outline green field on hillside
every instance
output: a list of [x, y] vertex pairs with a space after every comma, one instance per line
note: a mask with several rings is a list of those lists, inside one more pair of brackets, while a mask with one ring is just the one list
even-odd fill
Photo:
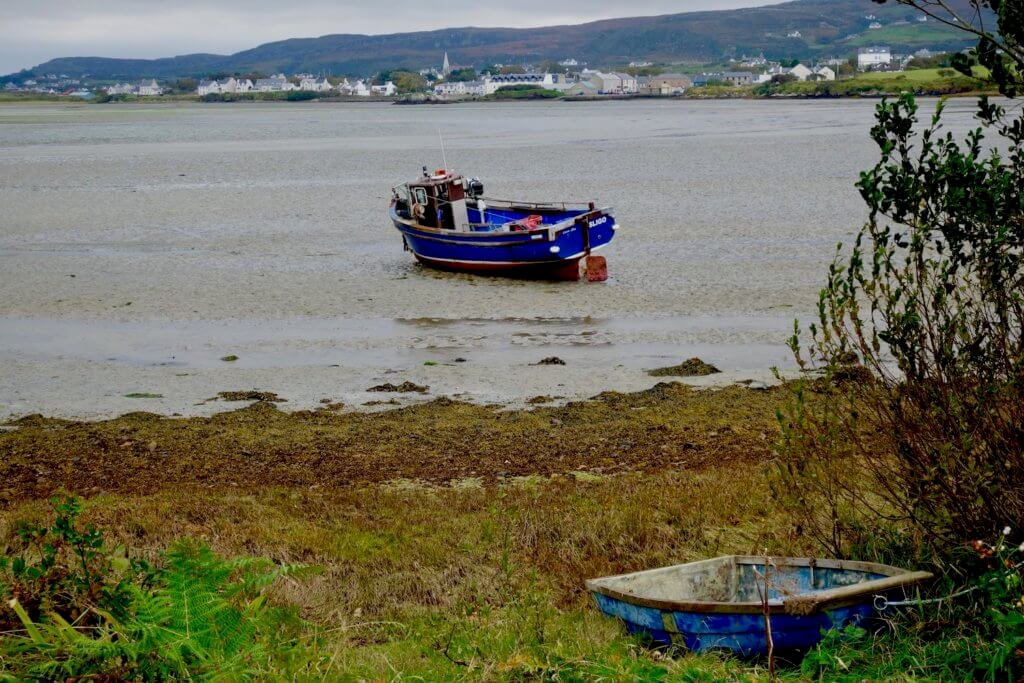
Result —
[[924, 24], [915, 22], [907, 25], [894, 25], [886, 26], [880, 29], [869, 30], [840, 44], [852, 47], [861, 47], [873, 45], [893, 45], [930, 47], [939, 44], [947, 44], [951, 42], [963, 42], [963, 34], [935, 22]]

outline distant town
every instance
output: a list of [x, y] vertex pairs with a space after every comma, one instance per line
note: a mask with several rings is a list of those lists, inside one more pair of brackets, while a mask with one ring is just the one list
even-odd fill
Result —
[[453, 65], [445, 52], [439, 66], [413, 71], [398, 70], [381, 73], [372, 78], [351, 78], [326, 74], [223, 74], [200, 79], [185, 78], [160, 81], [151, 78], [136, 82], [93, 83], [87, 78], [72, 78], [59, 73], [7, 83], [3, 91], [105, 101], [192, 95], [206, 101], [230, 101], [246, 99], [275, 99], [296, 100], [334, 98], [401, 98], [414, 101], [451, 101], [485, 98], [522, 98], [541, 97], [598, 98], [683, 95], [691, 90], [811, 82], [830, 82], [868, 73], [890, 73], [940, 64], [945, 53], [923, 49], [911, 54], [897, 54], [885, 45], [860, 48], [855, 55], [827, 58], [805, 63], [795, 60], [770, 60], [762, 55], [729, 60], [718, 67], [704, 70], [696, 65], [658, 65], [648, 62], [635, 62], [614, 68], [590, 68], [586, 62], [572, 58], [538, 64]]

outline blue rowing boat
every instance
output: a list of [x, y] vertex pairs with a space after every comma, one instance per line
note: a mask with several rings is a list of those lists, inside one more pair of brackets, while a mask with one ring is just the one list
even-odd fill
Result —
[[439, 269], [479, 273], [492, 273], [540, 278], [577, 280], [580, 276], [580, 262], [586, 258], [588, 280], [603, 280], [606, 276], [605, 260], [592, 254], [611, 242], [618, 227], [609, 208], [597, 208], [595, 204], [541, 203], [517, 202], [484, 197], [482, 182], [443, 170], [429, 174], [425, 168], [422, 177], [394, 188], [389, 217], [402, 235], [404, 245], [425, 265]]
[[727, 650], [741, 656], [760, 656], [769, 652], [765, 616], [767, 610], [774, 651], [804, 651], [820, 642], [825, 631], [852, 625], [869, 626], [892, 600], [904, 599], [915, 585], [932, 577], [931, 573], [910, 571], [877, 563], [799, 558], [772, 558], [767, 568], [763, 557], [727, 556], [686, 564], [587, 581], [586, 585], [601, 612], [621, 620], [629, 632], [643, 635], [659, 646], [679, 645], [696, 652]]

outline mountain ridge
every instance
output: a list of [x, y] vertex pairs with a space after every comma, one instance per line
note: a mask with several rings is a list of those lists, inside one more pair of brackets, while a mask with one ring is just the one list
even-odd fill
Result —
[[708, 62], [729, 57], [763, 53], [770, 58], [810, 58], [826, 55], [849, 56], [855, 49], [849, 42], [872, 37], [869, 16], [902, 30], [874, 31], [895, 49], [923, 47], [957, 50], [971, 43], [968, 39], [933, 22], [919, 24], [914, 10], [896, 4], [878, 5], [868, 0], [794, 0], [773, 5], [729, 10], [711, 10], [650, 16], [618, 18], [534, 28], [462, 27], [388, 34], [334, 34], [274, 41], [228, 55], [199, 53], [152, 59], [69, 57], [53, 59], [16, 75], [56, 73], [105, 79], [197, 77], [218, 73], [311, 71], [360, 76], [386, 69], [418, 69], [437, 64], [446, 50], [455, 64], [517, 63], [572, 58], [595, 65], [625, 64], [630, 61], [681, 62]]

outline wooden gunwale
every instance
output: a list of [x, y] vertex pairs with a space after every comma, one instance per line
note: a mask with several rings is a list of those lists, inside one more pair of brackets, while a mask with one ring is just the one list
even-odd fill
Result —
[[[875, 595], [916, 584], [934, 577], [930, 572], [906, 570], [878, 563], [810, 558], [776, 558], [772, 561], [778, 566], [812, 567], [831, 569], [845, 569], [887, 575], [880, 579], [769, 601], [769, 611], [774, 614], [811, 614], [818, 611], [835, 609], [863, 602]], [[763, 567], [765, 558], [756, 556], [725, 556], [720, 558], [589, 580], [585, 582], [587, 590], [630, 604], [675, 612], [738, 614], [758, 614], [764, 612], [762, 601], [730, 602], [683, 600], [668, 600], [649, 598], [618, 590], [605, 584], [616, 580], [641, 574], [669, 573], [681, 567], [728, 561], [735, 567], [744, 564]]]

